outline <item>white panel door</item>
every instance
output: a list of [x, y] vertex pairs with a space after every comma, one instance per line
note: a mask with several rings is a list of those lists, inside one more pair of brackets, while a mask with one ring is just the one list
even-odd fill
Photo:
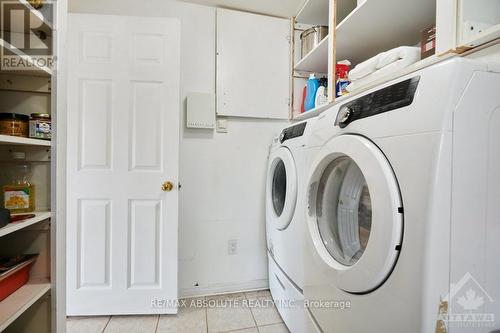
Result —
[[217, 9], [217, 115], [258, 118], [289, 119], [290, 83], [290, 20], [224, 9]]
[[[67, 314], [72, 315], [147, 314], [176, 312], [175, 301], [177, 297], [177, 250], [178, 194], [176, 184], [178, 179], [180, 50], [180, 24], [176, 19], [74, 14], [69, 14], [68, 138], [67, 165], [68, 174], [67, 279]], [[170, 181], [175, 185], [171, 191], [162, 190], [162, 183]]]

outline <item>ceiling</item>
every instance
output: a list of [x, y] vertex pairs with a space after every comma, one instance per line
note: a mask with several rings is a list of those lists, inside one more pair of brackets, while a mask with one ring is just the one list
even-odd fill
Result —
[[305, 1], [306, 0], [179, 0], [181, 1], [200, 4], [209, 6], [213, 6], [232, 9], [264, 14], [268, 15], [288, 18], [296, 15]]

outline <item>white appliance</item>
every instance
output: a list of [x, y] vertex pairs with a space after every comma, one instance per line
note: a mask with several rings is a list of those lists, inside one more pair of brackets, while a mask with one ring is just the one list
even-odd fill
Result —
[[500, 328], [500, 203], [500, 74], [492, 69], [499, 67], [456, 58], [413, 73], [340, 103], [336, 122], [326, 118], [318, 120], [326, 130], [319, 134], [325, 142], [312, 164], [308, 184], [308, 203], [304, 294], [310, 317], [324, 332], [410, 332], [491, 332]]
[[307, 201], [305, 197], [307, 181], [311, 159], [319, 151], [319, 146], [313, 147], [308, 145], [308, 138], [317, 119], [312, 118], [284, 129], [279, 135], [274, 138], [270, 148], [267, 177], [266, 198], [266, 223], [269, 267], [269, 280], [271, 293], [279, 311], [285, 323], [292, 332], [304, 332], [306, 314], [303, 304], [303, 261], [302, 257], [306, 218], [306, 205]]

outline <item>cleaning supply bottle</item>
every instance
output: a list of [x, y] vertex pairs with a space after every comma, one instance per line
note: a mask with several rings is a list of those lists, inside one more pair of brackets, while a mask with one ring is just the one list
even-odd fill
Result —
[[316, 77], [314, 73], [312, 74], [311, 74], [307, 82], [307, 88], [305, 104], [305, 111], [310, 111], [308, 110], [314, 109], [315, 105], [316, 93], [319, 87], [319, 81]]
[[300, 113], [304, 113], [305, 111], [305, 104], [307, 93], [307, 84], [305, 84], [302, 93], [302, 97], [300, 107], [301, 105], [300, 112]]
[[328, 91], [327, 93], [328, 80], [325, 78], [319, 79], [319, 81], [320, 86], [317, 90], [317, 91], [315, 99], [315, 108], [319, 107], [328, 103]]
[[348, 93], [346, 89], [350, 82], [348, 79], [348, 71], [349, 73], [351, 63], [348, 60], [344, 60], [339, 62], [336, 64], [336, 97], [339, 97]]

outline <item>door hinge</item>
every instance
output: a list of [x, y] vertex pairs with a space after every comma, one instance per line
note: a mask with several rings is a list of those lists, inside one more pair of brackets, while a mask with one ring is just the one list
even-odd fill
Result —
[[441, 300], [439, 305], [438, 314], [438, 318], [436, 322], [435, 333], [448, 333], [448, 332], [445, 320], [443, 319], [448, 313], [448, 301], [444, 300]]

